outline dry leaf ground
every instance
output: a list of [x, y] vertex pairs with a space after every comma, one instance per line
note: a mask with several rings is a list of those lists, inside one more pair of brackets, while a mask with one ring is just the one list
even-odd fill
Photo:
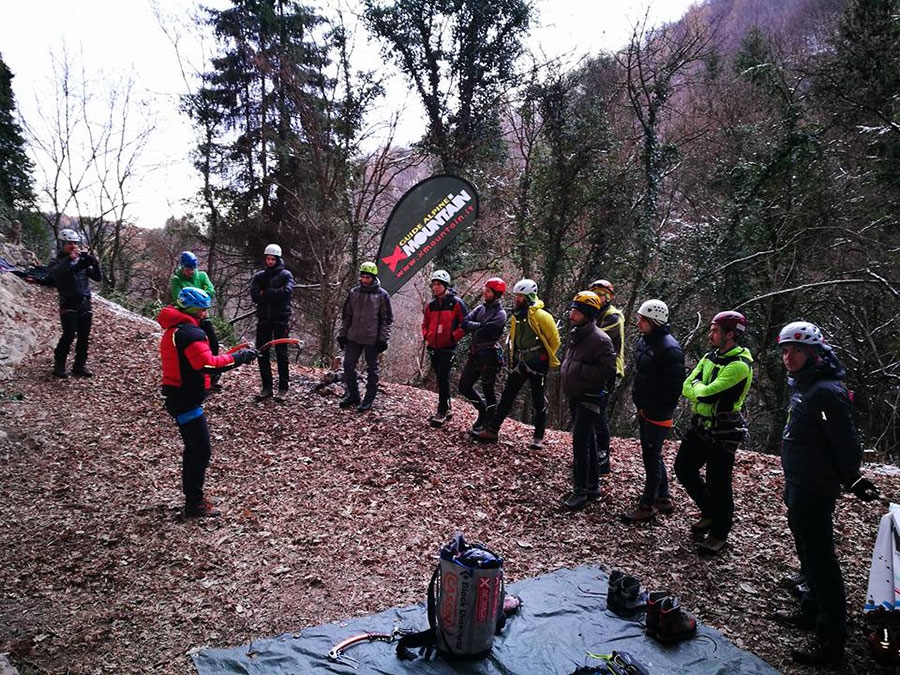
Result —
[[[190, 650], [204, 646], [225, 647], [345, 617], [362, 615], [423, 600], [436, 549], [458, 529], [505, 554], [508, 577], [514, 581], [564, 567], [590, 563], [627, 569], [649, 587], [671, 589], [705, 622], [784, 672], [796, 672], [785, 655], [802, 634], [773, 624], [768, 613], [791, 602], [775, 583], [795, 562], [781, 499], [782, 477], [777, 458], [741, 452], [734, 471], [738, 521], [727, 553], [711, 561], [695, 556], [687, 527], [695, 515], [679, 485], [674, 488], [678, 511], [647, 526], [623, 526], [617, 516], [638, 497], [643, 475], [638, 444], [632, 439], [613, 440], [614, 473], [604, 484], [604, 499], [578, 514], [563, 512], [556, 501], [568, 489], [569, 434], [551, 430], [544, 450], [528, 451], [529, 428], [508, 421], [498, 446], [475, 446], [465, 434], [473, 419], [467, 404], [457, 400], [455, 418], [439, 431], [424, 424], [436, 401], [433, 393], [388, 383], [369, 415], [338, 410], [335, 390], [312, 391], [322, 372], [295, 366], [291, 397], [285, 404], [251, 402], [259, 377], [250, 366], [224, 376], [225, 388], [206, 405], [215, 448], [207, 488], [221, 500], [222, 518], [199, 523], [180, 517], [180, 440], [158, 397], [158, 336], [153, 325], [97, 302], [91, 352], [92, 380], [51, 379], [52, 346], [58, 335], [53, 291], [29, 288], [27, 302], [41, 311], [40, 345], [1, 386], [0, 425], [9, 435], [0, 447], [0, 648], [23, 673], [191, 673]], [[847, 498], [838, 503], [837, 538], [848, 590], [851, 627], [846, 673], [872, 672], [861, 618], [871, 551], [882, 509]], [[900, 478], [866, 471], [888, 495], [897, 494]], [[675, 447], [666, 450], [670, 467]]]

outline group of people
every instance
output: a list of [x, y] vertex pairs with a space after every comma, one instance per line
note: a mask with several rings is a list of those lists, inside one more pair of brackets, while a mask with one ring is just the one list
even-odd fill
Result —
[[[613, 304], [614, 286], [602, 278], [574, 296], [569, 308], [569, 342], [561, 362], [556, 355], [561, 343], [556, 321], [542, 305], [535, 280], [521, 279], [512, 288], [514, 302], [509, 320], [501, 302], [507, 288], [502, 278], [492, 277], [483, 284], [482, 303], [469, 312], [444, 269], [430, 275], [432, 298], [424, 307], [422, 334], [438, 384], [438, 408], [428, 422], [439, 427], [452, 416], [450, 379], [458, 345], [466, 334], [471, 337], [458, 391], [478, 412], [470, 433], [478, 442], [495, 442], [522, 386], [530, 384], [534, 433], [529, 448], [542, 448], [547, 416], [546, 373], [559, 366], [572, 420], [572, 488], [561, 500], [564, 507], [575, 512], [600, 496], [600, 477], [610, 472], [607, 402], [624, 370], [624, 315]], [[674, 462], [674, 473], [700, 512], [691, 528], [702, 554], [716, 555], [723, 551], [734, 522], [733, 470], [736, 452], [747, 432], [742, 409], [752, 382], [753, 357], [741, 341], [747, 334], [748, 320], [736, 311], [722, 311], [712, 318], [708, 333], [709, 351], [686, 377], [684, 353], [670, 330], [668, 306], [653, 298], [638, 308], [632, 398], [636, 408], [645, 480], [637, 505], [620, 516], [627, 523], [644, 522], [675, 510], [662, 451], [681, 395], [690, 402], [693, 415]], [[804, 583], [800, 608], [777, 613], [778, 620], [816, 630], [816, 640], [792, 652], [796, 662], [817, 665], [841, 661], [847, 634], [844, 586], [834, 547], [833, 518], [836, 501], [844, 487], [865, 502], [879, 497], [876, 487], [860, 475], [861, 450], [843, 367], [815, 324], [795, 320], [781, 329], [778, 339], [791, 393], [781, 455], [785, 478], [784, 499], [801, 569], [793, 580]], [[172, 279], [173, 304], [160, 311], [163, 398], [183, 440], [182, 485], [187, 517], [219, 516], [215, 503], [204, 495], [204, 476], [212, 453], [203, 403], [223, 371], [257, 361], [262, 382], [258, 401], [274, 396], [270, 356], [249, 347], [222, 355], [209, 314], [215, 289], [193, 253], [184, 251]], [[337, 342], [344, 351], [345, 394], [339, 407], [368, 411], [377, 395], [380, 355], [387, 349], [393, 317], [389, 294], [379, 285], [377, 264], [364, 262], [343, 306]], [[65, 228], [50, 267], [59, 295], [62, 334], [54, 353], [54, 377], [67, 377], [66, 363], [73, 340], [76, 344], [73, 376], [92, 377], [87, 361], [92, 312], [89, 279], [101, 279], [97, 258], [81, 248], [81, 237]], [[265, 248], [264, 268], [253, 276], [249, 292], [257, 314], [256, 345], [287, 336], [294, 279], [283, 263], [281, 247], [272, 243]], [[276, 351], [279, 399], [290, 389], [286, 346]], [[360, 397], [356, 368], [362, 355], [366, 361], [366, 393]], [[508, 374], [498, 402], [495, 390], [497, 377], [508, 357]]]

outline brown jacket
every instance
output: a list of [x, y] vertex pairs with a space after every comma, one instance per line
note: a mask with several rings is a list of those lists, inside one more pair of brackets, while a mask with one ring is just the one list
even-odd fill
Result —
[[570, 333], [569, 344], [561, 368], [561, 375], [563, 390], [569, 397], [599, 395], [616, 375], [616, 353], [611, 339], [592, 322], [582, 326], [573, 328]]

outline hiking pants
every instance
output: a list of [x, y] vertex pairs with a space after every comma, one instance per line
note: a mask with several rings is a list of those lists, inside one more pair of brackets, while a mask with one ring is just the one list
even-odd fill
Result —
[[546, 369], [541, 372], [526, 369], [524, 365], [520, 363], [517, 367], [510, 370], [496, 412], [486, 427], [497, 433], [510, 412], [520, 390], [526, 381], [530, 384], [532, 404], [532, 423], [534, 427], [534, 439], [543, 439], [546, 426], [547, 404], [545, 396], [545, 385]]
[[577, 493], [585, 493], [589, 490], [596, 492], [599, 488], [599, 461], [597, 447], [594, 437], [595, 429], [600, 413], [581, 404], [578, 397], [570, 397], [569, 402], [570, 413], [573, 421], [572, 434], [573, 460], [573, 490]]
[[219, 343], [213, 322], [208, 317], [200, 321], [199, 326], [202, 329], [206, 335], [212, 354], [217, 356], [219, 353]]
[[450, 405], [450, 378], [451, 372], [455, 359], [455, 349], [428, 349], [431, 363], [437, 381], [439, 398], [437, 414], [444, 414], [448, 412]]
[[[674, 465], [674, 471], [678, 479], [704, 516], [712, 520], [710, 533], [717, 537], [726, 539], [733, 525], [734, 505], [732, 478], [736, 446], [730, 448], [714, 442], [705, 434], [695, 428], [691, 428], [679, 448]], [[700, 474], [700, 470], [705, 464], [706, 468], [705, 480]]]
[[[497, 404], [496, 391], [496, 381], [502, 362], [498, 357], [497, 348], [492, 348], [488, 350], [480, 350], [470, 354], [464, 365], [458, 384], [459, 393], [463, 396], [473, 405], [480, 415], [496, 409]], [[481, 378], [482, 395], [478, 393], [473, 386]]]
[[[288, 322], [258, 320], [256, 334], [256, 345], [260, 346], [274, 339], [284, 338], [288, 336]], [[288, 345], [282, 344], [274, 347], [277, 363], [279, 381], [278, 386], [279, 390], [286, 392], [289, 388], [289, 374]], [[266, 389], [273, 389], [273, 379], [271, 365], [271, 348], [261, 353], [258, 361], [262, 387]]]
[[639, 428], [642, 457], [645, 470], [645, 485], [640, 501], [641, 505], [650, 508], [659, 500], [669, 500], [670, 496], [667, 472], [662, 453], [663, 444], [670, 428], [651, 423], [641, 416], [639, 422]]
[[[185, 498], [185, 506], [189, 509], [199, 508], [203, 502], [203, 492], [206, 470], [210, 462], [211, 456], [210, 434], [204, 413], [186, 423], [178, 425], [180, 434], [184, 444], [182, 459], [182, 487]], [[174, 408], [167, 399], [166, 408], [170, 415], [175, 418], [184, 411]]]
[[367, 368], [367, 378], [365, 399], [370, 403], [375, 400], [379, 378], [379, 369], [377, 345], [364, 345], [348, 340], [345, 345], [343, 362], [345, 390], [347, 396], [355, 400], [359, 400], [360, 396], [356, 369], [360, 356], [364, 354]]
[[835, 551], [833, 531], [833, 516], [836, 499], [819, 495], [787, 482], [784, 492], [784, 500], [788, 510], [788, 523], [795, 540], [796, 549], [810, 590], [801, 601], [801, 609], [807, 617], [815, 619], [816, 634], [823, 644], [843, 645], [846, 640], [846, 603], [845, 590], [840, 567]]
[[89, 340], [92, 324], [92, 307], [90, 297], [86, 297], [74, 307], [67, 301], [60, 306], [60, 317], [62, 334], [54, 351], [55, 363], [64, 365], [68, 357], [73, 341], [75, 341], [75, 356], [74, 363], [75, 367], [82, 367], [86, 365], [88, 354]]
[[610, 391], [606, 391], [598, 401], [599, 411], [596, 416], [596, 420], [594, 426], [594, 439], [595, 451], [598, 457], [600, 474], [609, 474], [611, 470], [610, 463], [610, 431], [608, 417], [608, 408]]

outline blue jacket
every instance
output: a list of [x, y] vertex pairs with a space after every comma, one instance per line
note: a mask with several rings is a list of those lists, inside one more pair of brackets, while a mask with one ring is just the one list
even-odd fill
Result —
[[826, 497], [836, 497], [840, 495], [842, 484], [848, 487], [858, 478], [862, 452], [852, 413], [852, 404], [849, 392], [843, 383], [845, 371], [832, 352], [826, 352], [819, 363], [812, 363], [787, 379], [791, 392], [786, 423], [782, 435], [781, 460], [786, 482]]
[[291, 303], [294, 286], [294, 280], [291, 272], [284, 267], [282, 259], [278, 259], [276, 265], [271, 268], [267, 267], [253, 275], [250, 287], [251, 300], [256, 306], [256, 314], [258, 319], [262, 321], [288, 321], [291, 315]]
[[685, 375], [684, 356], [681, 346], [670, 333], [669, 325], [665, 324], [640, 337], [637, 344], [635, 355], [635, 377], [632, 389], [632, 398], [635, 405], [648, 419], [656, 421], [671, 420], [679, 400]]

